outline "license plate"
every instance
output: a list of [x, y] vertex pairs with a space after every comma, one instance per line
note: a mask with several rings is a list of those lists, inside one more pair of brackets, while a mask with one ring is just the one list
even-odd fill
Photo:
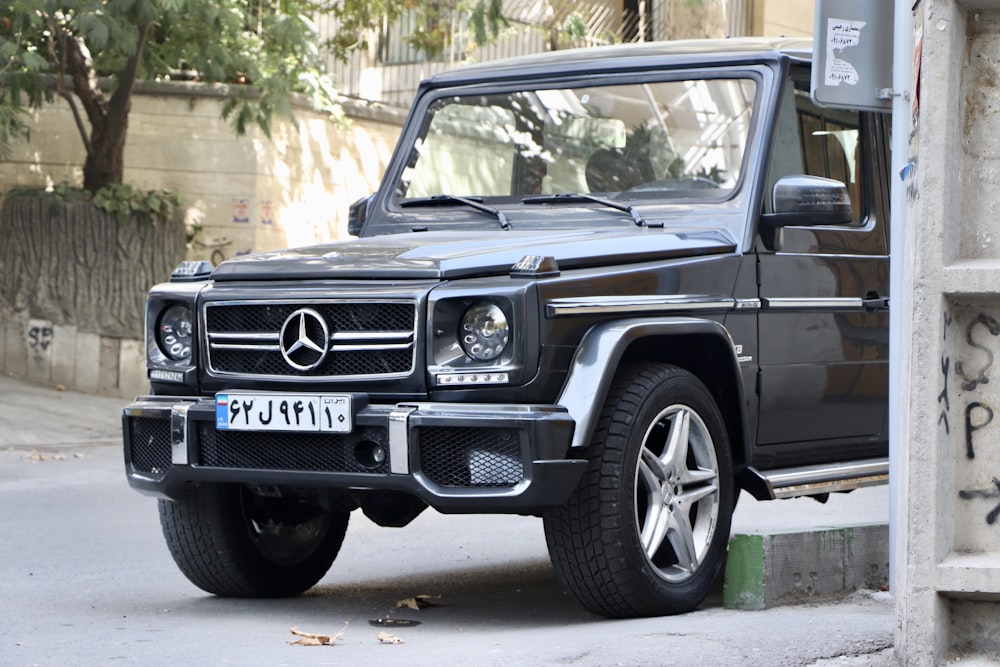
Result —
[[346, 433], [352, 431], [352, 407], [351, 396], [347, 394], [267, 394], [221, 393], [216, 395], [216, 430], [329, 432]]

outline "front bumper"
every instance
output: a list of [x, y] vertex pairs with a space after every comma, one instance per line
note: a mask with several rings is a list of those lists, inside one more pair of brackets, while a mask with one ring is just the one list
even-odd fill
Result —
[[287, 432], [219, 431], [215, 428], [215, 398], [142, 396], [122, 411], [126, 471], [130, 485], [141, 492], [167, 498], [180, 498], [189, 484], [202, 482], [283, 485], [348, 491], [409, 493], [440, 511], [452, 513], [532, 513], [564, 503], [582, 475], [586, 460], [567, 458], [575, 424], [564, 408], [556, 406], [535, 405], [414, 403], [371, 405], [359, 394], [352, 432], [343, 434]]

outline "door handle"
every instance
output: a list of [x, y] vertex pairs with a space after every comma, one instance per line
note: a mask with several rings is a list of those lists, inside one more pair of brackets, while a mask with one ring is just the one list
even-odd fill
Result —
[[870, 293], [862, 300], [862, 304], [865, 311], [870, 313], [888, 311], [889, 307], [889, 297], [879, 297], [877, 293]]

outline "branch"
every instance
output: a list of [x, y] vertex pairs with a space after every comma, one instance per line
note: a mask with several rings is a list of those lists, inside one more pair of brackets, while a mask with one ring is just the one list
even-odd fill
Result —
[[67, 70], [73, 83], [73, 88], [83, 107], [91, 124], [92, 138], [94, 133], [104, 134], [108, 112], [107, 104], [103, 92], [99, 86], [90, 54], [82, 39], [66, 34], [63, 52]]
[[48, 29], [45, 43], [49, 61], [53, 66], [56, 72], [56, 79], [55, 90], [58, 95], [67, 101], [71, 111], [82, 142], [88, 155], [92, 154], [92, 145], [81, 115], [74, 99], [73, 91], [65, 89], [64, 82], [67, 66], [67, 42], [69, 38], [67, 33], [52, 15], [46, 15], [45, 20]]
[[134, 52], [128, 57], [125, 67], [119, 76], [118, 85], [111, 97], [108, 113], [108, 125], [123, 126], [127, 123], [127, 118], [130, 108], [130, 101], [137, 77], [139, 64], [147, 40], [151, 22], [147, 22], [139, 26], [139, 32]]
[[91, 155], [93, 151], [91, 142], [87, 132], [87, 129], [83, 122], [83, 119], [75, 102], [73, 92], [64, 90], [60, 84], [57, 91], [61, 97], [65, 99], [70, 107], [74, 120], [87, 154]]

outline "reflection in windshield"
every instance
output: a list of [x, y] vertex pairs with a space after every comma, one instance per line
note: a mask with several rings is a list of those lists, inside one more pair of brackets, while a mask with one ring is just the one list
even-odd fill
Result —
[[592, 193], [615, 199], [725, 198], [739, 183], [756, 87], [752, 78], [680, 80], [638, 84], [520, 91], [483, 95], [452, 96], [434, 101], [429, 109], [424, 131], [412, 147], [409, 165], [396, 189], [398, 199], [425, 198], [443, 194], [492, 199], [494, 203], [517, 202], [524, 196], [569, 193]]

